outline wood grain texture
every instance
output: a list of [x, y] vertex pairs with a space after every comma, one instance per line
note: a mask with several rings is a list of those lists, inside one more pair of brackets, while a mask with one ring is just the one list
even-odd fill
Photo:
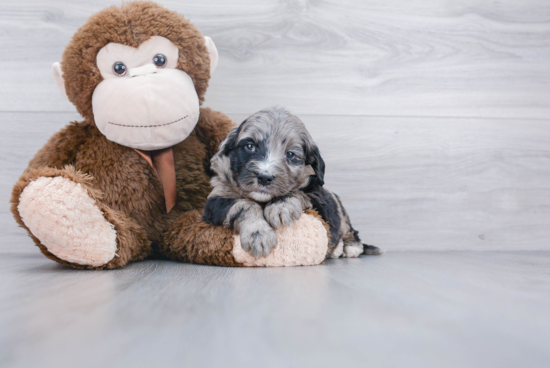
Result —
[[[550, 172], [547, 168], [550, 161], [550, 133], [547, 122], [541, 120], [420, 118], [402, 118], [301, 115], [302, 119], [319, 145], [327, 165], [326, 186], [340, 195], [355, 227], [360, 231], [363, 241], [391, 250], [550, 250]], [[11, 247], [17, 244], [32, 245], [22, 229], [16, 228], [7, 204], [12, 187], [30, 159], [51, 134], [79, 116], [71, 113], [0, 113], [0, 161], [0, 231], [3, 235], [3, 241]], [[237, 123], [244, 119], [245, 115], [230, 115]]]
[[550, 336], [550, 252], [416, 252], [388, 253], [382, 256], [347, 260], [332, 260], [321, 266], [274, 269], [234, 269], [182, 264], [168, 261], [147, 261], [112, 271], [76, 271], [56, 264], [38, 255], [19, 253], [6, 254], [0, 251], [0, 366], [5, 367], [215, 367], [398, 367], [418, 368], [447, 367], [489, 368], [547, 367], [550, 354], [548, 343]]
[[[206, 1], [159, 1], [169, 8], [183, 13], [216, 42], [220, 53], [220, 62], [206, 99], [209, 105], [228, 113], [248, 114], [273, 103], [284, 105], [301, 114], [479, 117], [530, 118], [547, 118], [550, 114], [550, 3], [545, 0], [507, 0], [495, 2], [464, 0], [454, 2], [430, 0], [409, 2], [402, 0], [275, 1], [241, 0], [235, 1], [210, 0]], [[22, 0], [0, 3], [0, 78], [4, 87], [0, 90], [0, 111], [75, 111], [56, 89], [50, 69], [52, 63], [59, 60], [65, 46], [74, 32], [94, 13], [116, 1], [54, 0]]]
[[339, 194], [363, 240], [389, 250], [384, 256], [330, 261], [321, 266], [279, 269], [228, 269], [149, 260], [110, 272], [73, 271], [44, 258], [12, 218], [8, 203], [11, 188], [33, 155], [55, 131], [80, 117], [56, 89], [50, 69], [75, 31], [91, 15], [118, 0], [21, 0], [0, 2], [0, 294], [0, 367], [197, 366], [220, 367], [453, 367], [484, 368], [547, 367], [549, 359], [550, 243], [550, 3], [545, 0], [456, 1], [352, 0], [244, 0], [158, 1], [190, 18], [204, 34], [212, 37], [220, 52], [220, 62], [206, 97], [207, 105], [224, 112], [238, 122], [264, 106], [285, 105], [304, 120], [327, 162], [327, 187]]

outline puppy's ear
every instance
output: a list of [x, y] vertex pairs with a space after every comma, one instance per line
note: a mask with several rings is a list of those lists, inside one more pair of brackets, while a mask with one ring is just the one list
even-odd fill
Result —
[[325, 164], [323, 159], [320, 154], [318, 146], [311, 140], [308, 136], [305, 140], [305, 153], [306, 157], [305, 161], [306, 165], [311, 165], [312, 169], [314, 170], [315, 174], [310, 177], [310, 182], [308, 188], [316, 185], [323, 186], [324, 184]]
[[237, 139], [239, 134], [240, 133], [242, 124], [238, 126], [233, 128], [228, 135], [220, 144], [219, 148], [218, 153], [227, 156], [235, 147], [237, 143]]
[[215, 173], [219, 175], [226, 174], [229, 170], [229, 164], [230, 160], [228, 156], [230, 152], [234, 149], [237, 143], [237, 139], [240, 132], [240, 126], [233, 128], [225, 139], [220, 143], [218, 151], [210, 160], [210, 167]]

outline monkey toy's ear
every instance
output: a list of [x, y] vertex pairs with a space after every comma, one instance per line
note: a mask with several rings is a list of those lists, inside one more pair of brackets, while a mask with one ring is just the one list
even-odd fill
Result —
[[217, 49], [213, 41], [210, 37], [206, 36], [203, 38], [205, 39], [205, 43], [209, 53], [210, 59], [210, 73], [212, 74], [216, 68], [218, 63], [218, 59], [219, 57]]
[[64, 96], [67, 98], [67, 95], [65, 89], [64, 80], [62, 74], [61, 65], [59, 62], [56, 62], [52, 65], [52, 69], [54, 77], [58, 87]]

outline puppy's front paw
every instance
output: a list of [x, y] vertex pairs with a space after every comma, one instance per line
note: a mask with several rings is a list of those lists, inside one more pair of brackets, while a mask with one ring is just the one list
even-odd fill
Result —
[[251, 223], [243, 224], [240, 233], [240, 239], [242, 248], [254, 257], [258, 258], [262, 256], [266, 257], [270, 254], [272, 250], [277, 244], [277, 238], [275, 233], [268, 223], [263, 220], [258, 220]]
[[266, 220], [273, 228], [277, 229], [283, 226], [290, 226], [302, 216], [302, 203], [297, 197], [288, 197], [283, 199], [272, 202], [267, 205], [264, 210], [264, 216]]

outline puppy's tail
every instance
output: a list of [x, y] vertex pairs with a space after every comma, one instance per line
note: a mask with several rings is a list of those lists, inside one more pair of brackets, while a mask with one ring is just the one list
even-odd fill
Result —
[[386, 252], [375, 246], [364, 244], [363, 243], [363, 247], [364, 249], [362, 254], [367, 255], [380, 255]]

